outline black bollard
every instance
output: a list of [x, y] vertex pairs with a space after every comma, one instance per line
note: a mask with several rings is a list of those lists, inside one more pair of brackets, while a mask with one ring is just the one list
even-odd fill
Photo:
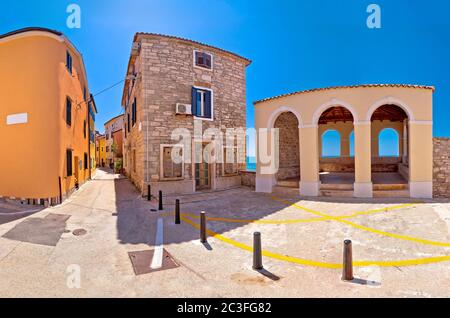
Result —
[[159, 192], [159, 210], [163, 210], [163, 194], [161, 190]]
[[152, 186], [148, 185], [148, 189], [147, 198], [148, 201], [151, 201], [151, 187]]
[[343, 269], [342, 280], [345, 281], [351, 281], [354, 279], [353, 275], [353, 271], [352, 250], [352, 244], [351, 240], [346, 240], [344, 241], [343, 262]]
[[203, 210], [200, 215], [200, 239], [201, 243], [207, 243], [206, 232], [206, 214]]
[[175, 206], [175, 224], [181, 224], [180, 213], [180, 200], [178, 199], [176, 199]]
[[255, 232], [254, 234], [253, 259], [253, 269], [256, 270], [261, 270], [263, 269], [262, 258], [262, 254], [261, 237], [261, 233], [259, 232]]

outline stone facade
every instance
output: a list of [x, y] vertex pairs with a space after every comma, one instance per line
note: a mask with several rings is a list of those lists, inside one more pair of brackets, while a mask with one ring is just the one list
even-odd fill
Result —
[[242, 170], [244, 171], [240, 171], [240, 173], [242, 180], [242, 185], [245, 186], [249, 187], [254, 189], [255, 187], [256, 171], [254, 171]]
[[[213, 91], [213, 120], [198, 120], [203, 132], [208, 128], [218, 128], [223, 131], [228, 128], [246, 128], [246, 93], [245, 70], [251, 61], [220, 49], [188, 40], [167, 36], [138, 33], [135, 37], [127, 75], [137, 77], [126, 80], [122, 102], [125, 112], [124, 166], [127, 175], [144, 195], [148, 184], [152, 185], [152, 191], [162, 190], [166, 193], [190, 193], [195, 191], [194, 164], [184, 163], [183, 176], [175, 180], [164, 180], [161, 171], [161, 145], [172, 145], [178, 143], [170, 138], [173, 131], [178, 128], [186, 129], [194, 136], [194, 116], [176, 114], [177, 103], [192, 105], [192, 87], [203, 87]], [[238, 173], [230, 176], [224, 176], [221, 164], [210, 164], [211, 188], [214, 189], [241, 184]], [[194, 65], [194, 51], [204, 52], [213, 55], [212, 69], [203, 69]], [[136, 121], [133, 125], [132, 116], [134, 99], [136, 103]], [[237, 169], [245, 169], [245, 163], [241, 163]]]
[[279, 168], [276, 176], [277, 180], [283, 180], [295, 178], [300, 178], [300, 161], [299, 138], [299, 134], [298, 130], [299, 124], [295, 115], [290, 112], [284, 112], [275, 120], [274, 128], [278, 129], [279, 137]]
[[450, 138], [434, 138], [433, 142], [434, 150], [434, 159], [433, 178], [434, 176], [433, 185], [433, 189], [434, 197], [439, 198], [450, 198]]

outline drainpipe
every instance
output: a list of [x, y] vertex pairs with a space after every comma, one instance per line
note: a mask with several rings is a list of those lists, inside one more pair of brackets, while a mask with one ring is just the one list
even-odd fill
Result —
[[91, 162], [90, 143], [91, 134], [90, 121], [90, 115], [89, 108], [90, 110], [89, 99], [87, 103], [86, 102], [87, 108], [87, 126], [88, 152], [88, 162], [89, 176], [89, 180], [93, 179], [92, 178], [92, 171]]

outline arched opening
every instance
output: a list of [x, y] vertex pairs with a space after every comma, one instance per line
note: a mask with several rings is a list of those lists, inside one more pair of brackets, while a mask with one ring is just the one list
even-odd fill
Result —
[[349, 136], [349, 143], [350, 153], [350, 157], [353, 157], [354, 159], [355, 153], [355, 140], [354, 131], [352, 131]]
[[321, 153], [322, 158], [333, 158], [340, 157], [341, 155], [341, 137], [338, 131], [333, 129], [332, 130], [328, 130], [323, 133], [322, 136], [322, 155]]
[[399, 134], [395, 129], [391, 128], [385, 128], [379, 133], [378, 140], [379, 157], [400, 157], [400, 151]]
[[352, 113], [347, 108], [340, 106], [335, 106], [327, 109], [322, 113], [318, 121], [319, 127], [319, 152], [320, 150], [319, 169], [322, 195], [336, 195], [336, 191], [345, 191], [346, 194], [352, 195], [355, 167], [354, 160], [351, 156], [350, 149], [350, 135], [354, 128], [354, 119]]
[[274, 123], [274, 128], [278, 129], [279, 139], [279, 164], [278, 171], [275, 176], [277, 181], [277, 185], [282, 186], [298, 188], [300, 179], [300, 154], [299, 131], [299, 122], [296, 115], [291, 112], [284, 112], [277, 117]]
[[408, 115], [402, 108], [396, 105], [388, 104], [379, 107], [374, 111], [371, 117], [371, 131], [372, 139], [371, 143], [372, 161], [371, 170], [373, 187], [374, 191], [386, 191], [390, 190], [403, 191], [405, 196], [408, 196], [407, 190], [409, 177], [408, 156]]

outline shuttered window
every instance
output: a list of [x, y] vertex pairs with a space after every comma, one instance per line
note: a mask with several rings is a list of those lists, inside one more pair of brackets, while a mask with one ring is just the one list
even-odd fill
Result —
[[137, 101], [135, 97], [132, 105], [132, 125], [134, 126], [137, 120]]
[[210, 90], [193, 87], [192, 90], [192, 107], [193, 115], [200, 118], [213, 119], [213, 110], [212, 91]]
[[194, 51], [195, 57], [195, 65], [198, 67], [200, 67], [208, 69], [212, 69], [212, 55], [208, 53], [198, 51]]
[[66, 55], [66, 67], [70, 74], [72, 74], [72, 57], [71, 55], [67, 50]]
[[71, 149], [67, 149], [66, 152], [66, 168], [67, 176], [69, 177], [73, 175], [73, 169], [72, 164], [73, 166], [72, 159], [72, 151]]
[[71, 126], [72, 120], [72, 103], [69, 97], [67, 97], [66, 100], [66, 121], [67, 125]]
[[84, 153], [84, 169], [87, 170], [88, 168], [88, 154], [86, 153]]
[[[162, 146], [162, 166], [163, 178], [166, 179], [183, 178], [183, 162], [174, 161], [172, 157], [172, 152], [175, 147], [173, 146]], [[176, 147], [176, 149], [180, 158], [183, 158], [183, 149], [180, 147]]]

